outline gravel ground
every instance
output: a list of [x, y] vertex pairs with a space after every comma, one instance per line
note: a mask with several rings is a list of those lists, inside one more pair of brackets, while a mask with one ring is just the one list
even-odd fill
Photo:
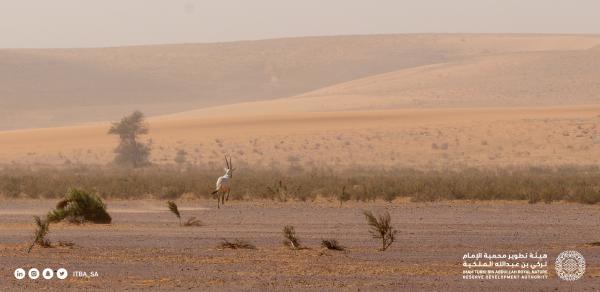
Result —
[[[74, 243], [74, 247], [34, 248], [30, 255], [26, 251], [34, 230], [32, 216], [44, 214], [51, 209], [55, 200], [0, 200], [0, 291], [43, 290], [175, 290], [379, 290], [475, 291], [479, 290], [564, 291], [600, 291], [600, 247], [588, 244], [600, 241], [600, 206], [561, 203], [532, 205], [524, 202], [457, 202], [411, 203], [405, 201], [364, 203], [349, 202], [341, 206], [334, 202], [229, 202], [224, 208], [216, 209], [213, 201], [179, 201], [183, 219], [194, 216], [204, 222], [202, 227], [180, 227], [176, 218], [166, 210], [165, 201], [107, 201], [113, 219], [110, 225], [85, 224], [80, 226], [62, 223], [51, 225], [49, 238], [52, 242], [67, 241]], [[466, 280], [462, 278], [464, 254], [477, 252], [502, 253], [535, 252], [548, 254], [549, 280]], [[377, 252], [378, 242], [371, 238], [363, 214], [364, 210], [389, 211], [398, 233], [397, 240], [386, 252]], [[554, 260], [563, 250], [577, 250], [584, 255], [587, 265], [585, 276], [576, 282], [559, 281], [554, 270]], [[65, 268], [71, 273], [67, 279], [15, 279], [12, 272], [18, 268]], [[293, 251], [282, 245], [282, 228], [286, 225], [294, 225], [301, 242], [307, 249]], [[222, 250], [218, 246], [222, 239], [243, 239], [255, 245], [255, 250]], [[320, 247], [320, 240], [336, 238], [347, 250], [342, 252], [326, 250]], [[76, 277], [74, 271], [97, 272], [98, 277]]]

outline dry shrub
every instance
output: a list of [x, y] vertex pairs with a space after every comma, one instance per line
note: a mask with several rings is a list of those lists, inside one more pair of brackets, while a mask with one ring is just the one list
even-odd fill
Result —
[[327, 240], [322, 240], [320, 245], [330, 250], [343, 251], [345, 250], [345, 247], [341, 246], [337, 241], [336, 239], [331, 239]]
[[381, 240], [382, 246], [379, 251], [385, 251], [395, 240], [395, 236], [397, 232], [391, 224], [391, 217], [388, 211], [376, 217], [371, 211], [365, 211], [364, 215], [366, 218], [368, 225], [371, 227], [370, 232], [373, 238]]
[[234, 240], [236, 241], [231, 242], [226, 239], [222, 239], [222, 242], [219, 244], [218, 248], [223, 249], [256, 249], [256, 247], [252, 244], [244, 240], [238, 239]]
[[181, 215], [178, 209], [178, 207], [174, 201], [168, 201], [167, 204], [168, 207], [171, 213], [172, 213], [177, 217], [179, 221], [179, 225], [181, 226], [182, 225], [181, 220]]
[[293, 249], [301, 249], [300, 241], [299, 240], [296, 235], [294, 226], [288, 226], [283, 227], [283, 233], [285, 240], [284, 238], [283, 244]]
[[42, 247], [47, 248], [52, 247], [50, 240], [45, 238], [49, 231], [49, 223], [48, 219], [42, 219], [38, 216], [34, 216], [34, 220], [36, 227], [33, 240], [27, 252], [30, 253], [33, 248], [36, 244]]
[[[433, 170], [426, 171], [399, 167], [386, 169], [380, 168], [357, 167], [336, 169], [325, 166], [314, 166], [301, 171], [288, 172], [284, 169], [256, 166], [244, 164], [240, 165], [241, 173], [236, 177], [234, 199], [312, 200], [318, 196], [329, 197], [342, 201], [350, 194], [353, 199], [364, 201], [380, 199], [391, 201], [398, 197], [411, 197], [412, 201], [461, 200], [524, 200], [548, 203], [561, 200], [589, 204], [600, 203], [600, 167], [588, 166], [476, 168]], [[209, 198], [216, 178], [222, 171], [215, 166], [187, 165], [183, 166], [171, 165], [154, 165], [146, 168], [130, 169], [108, 166], [71, 164], [67, 166], [21, 165], [0, 165], [0, 194], [8, 197], [23, 196], [34, 198], [55, 198], [57, 194], [64, 194], [77, 182], [75, 186], [82, 189], [91, 190], [103, 198], [133, 199], [144, 198], [150, 195], [158, 199], [175, 200], [185, 193], [190, 193], [200, 197]], [[361, 185], [360, 191], [348, 189], [343, 193], [343, 186]]]
[[183, 223], [183, 226], [186, 227], [196, 227], [201, 226], [204, 224], [199, 220], [195, 218], [197, 217], [189, 217], [187, 221]]
[[171, 213], [172, 213], [177, 217], [179, 221], [179, 225], [182, 226], [187, 227], [202, 226], [202, 222], [195, 217], [192, 217], [188, 218], [188, 220], [183, 223], [182, 224], [181, 218], [181, 214], [176, 203], [173, 201], [169, 201], [168, 200], [167, 205]]
[[73, 242], [69, 241], [59, 241], [57, 245], [58, 246], [62, 247], [66, 247], [71, 248], [75, 246], [75, 244]]
[[346, 191], [346, 187], [345, 184], [342, 188], [341, 193], [340, 192], [337, 198], [340, 203], [340, 207], [341, 207], [343, 203], [350, 200], [351, 196], [351, 194], [350, 193]]

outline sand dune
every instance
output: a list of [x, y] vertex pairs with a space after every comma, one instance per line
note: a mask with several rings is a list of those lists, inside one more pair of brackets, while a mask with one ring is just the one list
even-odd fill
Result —
[[293, 96], [335, 84], [369, 76], [414, 67], [455, 61], [474, 56], [530, 51], [583, 50], [600, 44], [599, 36], [540, 35], [404, 35], [317, 37], [207, 44], [171, 45], [91, 49], [13, 50], [0, 50], [0, 129], [12, 129], [28, 127], [45, 127], [83, 122], [112, 120], [136, 108], [152, 115], [170, 113], [196, 108]]
[[250, 103], [243, 103], [219, 107], [202, 109], [181, 113], [175, 116], [260, 115], [287, 112], [308, 112], [408, 108], [518, 106], [534, 106], [595, 104], [600, 102], [600, 50], [582, 50], [584, 51], [538, 52], [516, 53], [469, 58], [447, 63], [416, 67], [350, 81], [290, 98]]
[[[0, 111], [11, 113], [0, 117], [2, 128], [117, 119], [135, 106], [151, 114], [183, 110], [211, 104], [215, 106], [150, 118], [153, 163], [172, 163], [177, 150], [187, 150], [189, 163], [221, 165], [222, 155], [229, 152], [242, 165], [285, 166], [293, 162], [308, 166], [325, 162], [346, 165], [408, 166], [430, 168], [453, 166], [586, 164], [599, 163], [600, 128], [596, 128], [600, 105], [600, 65], [599, 36], [504, 35], [396, 35], [305, 38], [219, 44], [64, 50], [0, 50], [0, 79], [9, 85], [1, 88]], [[0, 132], [0, 163], [106, 163], [112, 161], [116, 138], [107, 134], [109, 122], [73, 126]]]
[[523, 53], [472, 58], [455, 62], [403, 70], [353, 81], [302, 95], [297, 98], [304, 102], [317, 103], [325, 109], [331, 109], [335, 101], [341, 101], [346, 107], [363, 108], [390, 108], [402, 106], [422, 106], [427, 107], [450, 106], [518, 106], [600, 103], [600, 51], [595, 50], [587, 51], [547, 52]]
[[[289, 164], [297, 163], [307, 166], [324, 163], [340, 165], [390, 166], [394, 165], [427, 168], [474, 166], [587, 164], [599, 163], [600, 128], [596, 128], [600, 106], [561, 106], [555, 107], [412, 109], [301, 113], [290, 113], [269, 116], [209, 117], [176, 117], [150, 119], [150, 136], [153, 142], [152, 160], [156, 163], [173, 163], [177, 150], [187, 150], [189, 163], [221, 165], [223, 154], [228, 153], [234, 156], [239, 166], [251, 165], [288, 167]], [[0, 132], [0, 161], [20, 163], [108, 163], [114, 158], [112, 150], [117, 144], [117, 139], [106, 134], [109, 124]]]

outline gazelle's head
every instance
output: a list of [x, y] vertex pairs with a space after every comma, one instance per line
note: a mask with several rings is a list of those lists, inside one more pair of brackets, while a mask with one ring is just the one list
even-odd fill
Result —
[[226, 164], [226, 168], [224, 168], [225, 174], [230, 177], [232, 177], [233, 171], [236, 169], [232, 167], [232, 164], [231, 157], [229, 157], [229, 161], [226, 155], [225, 157]]

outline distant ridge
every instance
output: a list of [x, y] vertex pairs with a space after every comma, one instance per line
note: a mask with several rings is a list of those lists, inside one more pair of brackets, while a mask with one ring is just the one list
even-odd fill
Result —
[[57, 126], [96, 121], [113, 120], [134, 109], [140, 109], [152, 115], [172, 113], [205, 107], [289, 97], [337, 84], [375, 75], [428, 65], [458, 61], [473, 57], [516, 52], [577, 50], [589, 49], [600, 44], [600, 36], [540, 35], [498, 35], [456, 34], [446, 35], [424, 34], [399, 35], [312, 37], [206, 44], [165, 45], [88, 49], [54, 49], [44, 50], [30, 49], [0, 50], [0, 130], [23, 128]]

